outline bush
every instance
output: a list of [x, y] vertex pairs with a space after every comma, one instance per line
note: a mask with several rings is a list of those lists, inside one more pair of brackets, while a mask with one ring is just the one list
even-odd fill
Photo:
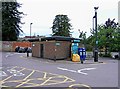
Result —
[[104, 54], [103, 57], [111, 57], [111, 54]]
[[111, 57], [111, 54], [104, 54], [100, 53], [99, 56], [102, 57]]
[[100, 53], [99, 56], [102, 57], [103, 57], [104, 54]]

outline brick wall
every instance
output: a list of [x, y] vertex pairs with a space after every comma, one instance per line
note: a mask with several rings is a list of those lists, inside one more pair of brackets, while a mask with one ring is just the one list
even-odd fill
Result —
[[1, 41], [0, 44], [0, 51], [9, 51], [14, 52], [16, 47], [16, 46], [25, 47], [31, 47], [31, 43], [29, 42], [23, 42], [9, 41]]
[[12, 47], [12, 51], [14, 51], [16, 47], [16, 46], [23, 47], [31, 47], [31, 43], [29, 42], [13, 42]]
[[35, 57], [41, 57], [41, 44], [43, 44], [43, 58], [54, 59], [55, 59], [56, 56], [56, 59], [63, 59], [70, 58], [71, 54], [70, 51], [71, 51], [70, 47], [71, 49], [71, 43], [70, 42], [62, 41], [56, 41], [58, 42], [54, 41], [49, 41], [45, 42], [38, 42], [32, 43], [35, 45], [33, 46], [32, 47], [32, 56]]

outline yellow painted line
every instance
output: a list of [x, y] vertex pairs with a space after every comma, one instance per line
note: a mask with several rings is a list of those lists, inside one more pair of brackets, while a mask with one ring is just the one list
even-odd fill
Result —
[[10, 69], [14, 69], [18, 67], [16, 66], [15, 66]]
[[47, 74], [45, 71], [43, 79], [44, 78], [46, 78]]
[[49, 81], [52, 77], [50, 77], [46, 80], [44, 80], [46, 81], [39, 85], [43, 85]]
[[[59, 76], [59, 74], [55, 74], [42, 71], [36, 70], [25, 68], [27, 70], [33, 71], [37, 72], [44, 73], [44, 77], [42, 78], [47, 78], [47, 74], [49, 74], [55, 76]], [[25, 67], [21, 67], [19, 68], [23, 68]], [[63, 74], [62, 76], [64, 76]]]
[[70, 82], [75, 82], [75, 80], [67, 77], [65, 76], [64, 76], [67, 80], [70, 79], [72, 81]]
[[[30, 79], [26, 79], [30, 81], [35, 80], [42, 80], [42, 81], [46, 79], [43, 78], [34, 78]], [[22, 79], [20, 80], [16, 80], [6, 81], [9, 82], [16, 82], [23, 83], [21, 82], [26, 81]]]
[[9, 80], [11, 81], [6, 81], [7, 83], [10, 82], [19, 82], [20, 83], [24, 81], [22, 80]]
[[2, 85], [1, 88], [4, 87], [10, 87], [8, 86]]
[[[21, 83], [15, 87], [20, 87], [25, 84], [32, 84], [28, 86], [22, 86], [25, 87], [29, 87], [40, 86], [49, 85], [58, 84], [70, 82], [74, 82], [75, 80], [72, 79], [67, 77], [67, 76], [57, 74], [49, 73], [37, 70], [29, 69], [22, 67], [17, 67], [19, 68], [23, 68], [19, 71], [22, 71], [26, 69], [27, 70], [32, 71], [28, 76], [21, 80], [15, 80], [11, 81], [13, 80], [9, 81], [6, 81], [7, 80], [11, 77], [9, 76], [8, 78], [4, 79], [7, 83], [8, 82], [14, 82]], [[43, 74], [44, 72], [44, 74], [43, 78], [35, 78], [27, 79], [35, 72], [39, 72]], [[40, 84], [30, 83], [32, 82], [29, 82], [33, 80], [38, 80], [39, 81], [40, 80], [44, 82]], [[54, 78], [62, 78], [65, 80], [58, 80], [56, 79], [55, 81]], [[48, 76], [47, 78], [47, 74], [54, 75], [51, 77]], [[18, 66], [14, 67], [15, 68]], [[51, 80], [52, 78], [53, 80]], [[49, 83], [50, 82], [52, 83]], [[53, 83], [54, 82], [56, 83]]]
[[[27, 70], [33, 71], [33, 70], [37, 72], [46, 73], [48, 72], [46, 72], [37, 70], [25, 68]], [[21, 67], [19, 68], [23, 68], [25, 67]]]
[[76, 86], [76, 87], [80, 86], [78, 87], [85, 87], [89, 89], [93, 89], [89, 86], [84, 84], [73, 84], [68, 87], [71, 87]]
[[[43, 85], [49, 85], [58, 84], [65, 83], [72, 82], [76, 81], [72, 79], [65, 76], [62, 76], [68, 80], [69, 79], [72, 81], [65, 81], [67, 80], [61, 81], [58, 82], [58, 81], [55, 83], [45, 83], [47, 84], [44, 83]], [[50, 81], [48, 82], [53, 81], [55, 80], [53, 80], [49, 80], [46, 82]], [[51, 78], [53, 78], [52, 76]], [[56, 78], [58, 78], [57, 76]], [[61, 77], [61, 76], [60, 75], [60, 77]], [[54, 78], [55, 78], [55, 77], [54, 76]], [[40, 83], [40, 85], [41, 85], [41, 84]]]
[[18, 71], [20, 72], [24, 70], [26, 69], [24, 68], [20, 70]]
[[21, 86], [27, 83], [28, 82], [30, 81], [28, 80], [24, 82], [23, 82], [20, 84], [16, 86], [16, 88]]
[[60, 82], [53, 83], [43, 84], [46, 85], [53, 85], [57, 84], [66, 83], [72, 82], [73, 81], [68, 81], [66, 82], [62, 81]]
[[[61, 82], [72, 82], [76, 81], [72, 79], [67, 77], [68, 76], [61, 75], [63, 76], [59, 75], [61, 76], [55, 76], [51, 78], [64, 78], [64, 81]], [[54, 81], [58, 82], [58, 80], [48, 80], [50, 81]], [[66, 80], [71, 80], [69, 81]], [[60, 81], [59, 80], [59, 82], [60, 82]]]
[[64, 82], [65, 82], [69, 79], [65, 79]]
[[2, 83], [7, 80], [11, 78], [12, 77], [14, 77], [12, 76], [14, 75], [10, 76], [1, 81], [0, 82]]
[[[39, 85], [31, 82], [28, 82], [32, 80], [30, 79], [29, 79], [25, 81], [21, 80], [9, 81], [7, 82], [12, 82], [12, 83], [14, 82], [17, 83], [15, 82], [20, 83], [22, 84], [19, 84], [19, 86], [22, 86], [24, 82], [24, 84], [26, 84], [37, 85]], [[18, 85], [16, 86], [17, 88], [18, 86]]]
[[54, 78], [60, 78], [58, 77], [64, 78], [64, 76], [55, 76], [51, 78], [53, 78], [53, 80], [49, 80], [50, 82], [54, 82], [58, 83], [64, 80], [54, 80]]
[[[14, 76], [12, 75], [8, 77], [1, 81], [0, 82], [2, 82], [2, 83], [7, 80], [11, 78], [12, 77]], [[17, 67], [17, 66], [14, 67], [10, 69], [18, 68]]]
[[34, 69], [28, 76], [23, 79], [23, 80], [27, 80], [27, 78], [29, 78], [35, 71]]
[[[12, 77], [14, 76], [12, 75], [8, 77], [1, 81], [0, 82], [2, 82], [2, 83], [7, 80], [11, 78]], [[16, 65], [15, 67], [11, 68], [13, 69], [17, 67]], [[21, 69], [23, 70], [19, 70], [22, 71], [26, 68]]]
[[34, 78], [32, 79], [27, 79], [31, 81], [34, 80], [46, 80], [43, 78]]
[[[66, 83], [66, 81], [56, 81], [56, 80], [51, 80], [52, 78], [58, 78], [58, 76], [55, 76], [55, 77], [51, 77], [47, 79], [47, 80], [42, 83], [42, 84], [34, 84], [34, 83], [32, 83], [32, 86], [25, 86], [25, 87], [37, 87], [37, 86], [43, 86], [43, 85], [53, 85], [53, 84], [61, 84], [61, 83]], [[69, 78], [65, 76], [59, 76], [59, 77], [67, 78], [67, 80], [71, 78]], [[44, 78], [39, 78], [37, 80], [44, 80]], [[73, 80], [71, 79], [71, 81], [67, 81], [67, 82], [74, 82], [75, 80]], [[36, 80], [36, 79], [29, 79], [30, 82], [31, 80]], [[55, 82], [55, 83], [47, 83], [49, 81], [49, 82]], [[31, 84], [31, 83], [27, 83], [27, 84]], [[25, 84], [26, 82], [24, 84]], [[47, 83], [47, 84], [46, 83]]]

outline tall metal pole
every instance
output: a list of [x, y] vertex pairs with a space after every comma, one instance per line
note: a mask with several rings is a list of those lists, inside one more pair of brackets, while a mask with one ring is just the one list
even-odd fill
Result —
[[94, 62], [98, 62], [98, 45], [97, 47], [98, 43], [97, 30], [97, 11], [98, 7], [94, 7], [95, 11], [95, 36], [96, 40], [95, 41], [95, 45], [94, 58]]
[[34, 23], [30, 23], [30, 39], [31, 37], [31, 25]]
[[95, 30], [94, 27], [94, 22], [95, 16], [93, 16], [93, 35]]

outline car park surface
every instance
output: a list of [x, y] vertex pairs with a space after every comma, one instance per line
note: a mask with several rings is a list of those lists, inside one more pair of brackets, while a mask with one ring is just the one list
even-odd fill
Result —
[[29, 57], [28, 58], [26, 53], [15, 53], [3, 52], [2, 55], [2, 68], [1, 66], [2, 74], [2, 79], [0, 82], [1, 83], [3, 87], [82, 87], [80, 86], [85, 87], [88, 89], [92, 88], [93, 87], [118, 87], [118, 60], [115, 60], [107, 58], [100, 58], [99, 61], [100, 62], [94, 63], [92, 59], [88, 60], [87, 60], [82, 64], [79, 62], [74, 62], [63, 60], [59, 60], [55, 62], [53, 60], [37, 58]]

